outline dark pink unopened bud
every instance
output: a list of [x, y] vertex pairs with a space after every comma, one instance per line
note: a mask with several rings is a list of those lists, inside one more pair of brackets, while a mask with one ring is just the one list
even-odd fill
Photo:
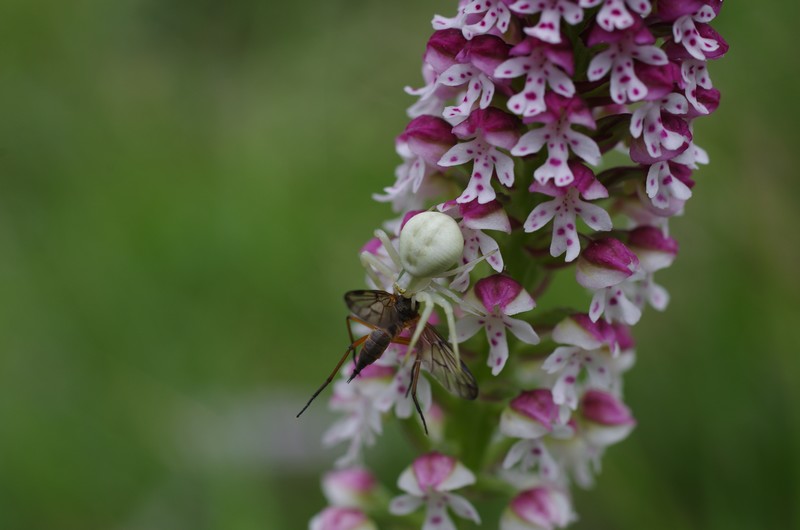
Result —
[[412, 119], [398, 139], [407, 143], [410, 151], [416, 155], [422, 157], [428, 165], [435, 166], [441, 157], [452, 147], [457, 143], [457, 138], [452, 132], [452, 126], [443, 119], [426, 115]]
[[628, 246], [635, 252], [639, 259], [643, 269], [648, 272], [653, 272], [670, 266], [676, 257], [678, 250], [678, 244], [676, 240], [665, 235], [661, 229], [650, 226], [643, 226], [635, 229], [630, 232], [628, 240]]
[[467, 41], [463, 36], [461, 31], [454, 29], [447, 29], [434, 32], [427, 43], [424, 61], [430, 65], [439, 75], [453, 65], [457, 63], [456, 57], [466, 45]]
[[631, 276], [639, 267], [639, 261], [636, 255], [619, 240], [612, 238], [604, 238], [593, 241], [585, 248], [577, 262], [576, 271], [576, 278], [578, 283], [587, 288], [595, 290], [613, 286], [618, 284]]
[[565, 526], [574, 518], [571, 509], [569, 500], [565, 494], [558, 490], [540, 486], [522, 492], [513, 499], [501, 519], [499, 527], [503, 530], [551, 530]]
[[493, 76], [496, 68], [509, 57], [510, 46], [504, 42], [501, 38], [491, 35], [478, 35], [469, 40], [457, 57], [458, 61], [464, 63], [470, 63], [487, 75]]
[[581, 415], [585, 421], [583, 435], [594, 445], [603, 447], [619, 442], [630, 434], [636, 422], [627, 406], [611, 393], [590, 388], [584, 395], [580, 407]]
[[494, 107], [473, 110], [468, 119], [453, 128], [453, 133], [461, 139], [476, 137], [479, 133], [491, 145], [509, 150], [516, 144], [520, 137], [520, 122], [515, 116]]

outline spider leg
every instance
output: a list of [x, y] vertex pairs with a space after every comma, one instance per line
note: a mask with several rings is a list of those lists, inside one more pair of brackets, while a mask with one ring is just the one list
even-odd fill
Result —
[[427, 323], [434, 308], [434, 303], [429, 294], [429, 293], [423, 291], [418, 293], [415, 295], [417, 300], [422, 307], [422, 310], [413, 334], [409, 343], [408, 349], [409, 355], [413, 352], [419, 338]]
[[460, 366], [460, 355], [457, 337], [455, 321], [452, 305], [441, 295], [434, 293], [430, 297], [435, 303], [441, 307], [445, 314], [448, 326], [449, 335], [448, 339], [453, 348], [453, 351], [456, 359], [456, 363]]
[[375, 235], [381, 242], [389, 257], [392, 261], [396, 267], [398, 271], [403, 269], [402, 262], [400, 257], [397, 251], [391, 241], [388, 235], [382, 230], [379, 229], [375, 231]]
[[382, 288], [384, 284], [376, 272], [377, 271], [388, 279], [393, 280], [395, 275], [387, 266], [371, 253], [365, 251], [360, 254], [360, 260], [367, 273], [374, 284], [376, 288]]
[[465, 310], [467, 312], [479, 316], [485, 316], [485, 312], [470, 302], [464, 299], [460, 294], [445, 286], [434, 282], [431, 284], [434, 290], [447, 297], [458, 306]]
[[465, 270], [469, 270], [482, 261], [486, 260], [488, 258], [498, 251], [497, 249], [492, 251], [456, 268], [449, 270], [437, 275], [437, 277], [444, 277], [453, 276], [457, 275]]

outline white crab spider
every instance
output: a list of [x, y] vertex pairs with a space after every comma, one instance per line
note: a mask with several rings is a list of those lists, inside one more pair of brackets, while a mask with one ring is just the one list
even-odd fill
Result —
[[[395, 248], [387, 234], [381, 230], [376, 230], [375, 234], [381, 242], [395, 269], [391, 270], [384, 262], [369, 252], [362, 252], [360, 256], [362, 264], [376, 286], [384, 285], [378, 274], [390, 279], [395, 294], [416, 301], [421, 307], [419, 323], [426, 323], [437, 304], [445, 314], [449, 332], [449, 339], [458, 364], [460, 359], [452, 301], [468, 312], [483, 315], [482, 311], [464, 302], [458, 293], [433, 280], [440, 278], [454, 276], [489, 256], [484, 256], [464, 265], [452, 268], [463, 255], [464, 239], [457, 222], [451, 217], [439, 212], [429, 211], [417, 214], [406, 222], [399, 235], [399, 248]], [[408, 351], [413, 351], [425, 325], [417, 325], [408, 346]]]

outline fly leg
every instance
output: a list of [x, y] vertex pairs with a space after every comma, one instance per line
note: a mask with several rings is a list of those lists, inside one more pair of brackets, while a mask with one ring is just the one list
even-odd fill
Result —
[[426, 435], [428, 435], [428, 430], [426, 421], [417, 398], [417, 383], [419, 378], [421, 365], [421, 358], [418, 354], [415, 359], [414, 364], [412, 368], [411, 375], [410, 393], [417, 411], [422, 421]]
[[356, 341], [352, 342], [331, 373], [324, 383], [316, 390], [307, 403], [297, 415], [298, 418], [310, 405], [313, 401], [332, 381], [348, 356], [351, 351], [355, 352], [358, 346], [365, 342], [368, 336], [364, 336]]

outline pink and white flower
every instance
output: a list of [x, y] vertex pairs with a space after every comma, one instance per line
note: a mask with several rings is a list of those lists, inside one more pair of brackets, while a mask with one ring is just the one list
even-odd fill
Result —
[[676, 19], [673, 24], [673, 37], [676, 43], [682, 44], [688, 53], [697, 60], [705, 60], [720, 48], [720, 40], [713, 35], [702, 35], [702, 30], [708, 28], [707, 24], [716, 17], [716, 12], [710, 5], [704, 5], [696, 12], [690, 15], [686, 14]]
[[509, 29], [512, 17], [506, 4], [503, 0], [473, 0], [461, 3], [456, 17], [448, 18], [438, 15], [434, 17], [432, 24], [435, 30], [456, 28], [461, 30], [465, 38], [471, 39], [476, 35], [482, 35], [490, 32], [502, 34]]
[[405, 161], [396, 170], [396, 181], [393, 186], [384, 188], [384, 195], [376, 194], [372, 198], [381, 202], [393, 202], [395, 211], [403, 211], [420, 208], [429, 192], [421, 187], [427, 178], [443, 169], [436, 164], [441, 156], [458, 141], [451, 131], [451, 126], [442, 119], [433, 116], [423, 115], [411, 120], [403, 133], [396, 140], [396, 150]]
[[335, 506], [327, 508], [310, 520], [309, 530], [377, 530], [375, 524], [360, 510], [356, 508]]
[[572, 428], [559, 421], [559, 407], [553, 402], [551, 389], [538, 389], [523, 392], [513, 399], [503, 411], [500, 422], [500, 432], [505, 436], [520, 439], [509, 450], [503, 462], [504, 470], [518, 465], [523, 472], [536, 468], [540, 476], [550, 481], [558, 479], [561, 473], [559, 466], [543, 441], [546, 436], [555, 439], [570, 438], [573, 434]]
[[608, 321], [619, 321], [631, 325], [635, 324], [641, 316], [641, 310], [626, 298], [621, 286], [626, 280], [638, 278], [633, 276], [640, 271], [638, 257], [620, 241], [614, 238], [602, 238], [591, 242], [582, 253], [576, 265], [576, 279], [579, 284], [594, 291], [590, 306], [589, 316], [594, 322], [604, 313]]
[[569, 150], [592, 166], [599, 163], [601, 155], [596, 142], [586, 135], [572, 129], [572, 125], [581, 125], [591, 129], [595, 129], [595, 122], [586, 104], [579, 98], [566, 98], [550, 91], [545, 97], [547, 110], [527, 120], [531, 123], [543, 123], [542, 127], [531, 130], [520, 137], [510, 152], [516, 156], [528, 156], [539, 152], [543, 147], [547, 146], [548, 160], [534, 171], [534, 179], [544, 185], [552, 178], [557, 186], [566, 186], [572, 183], [574, 176], [568, 163]]
[[539, 486], [524, 491], [515, 496], [501, 517], [500, 530], [552, 530], [556, 528], [563, 528], [576, 518], [572, 510], [571, 503], [568, 496], [562, 490], [544, 486]]
[[476, 200], [482, 205], [495, 199], [496, 193], [491, 183], [491, 178], [494, 174], [503, 186], [510, 187], [514, 182], [514, 164], [512, 158], [499, 150], [499, 148], [510, 149], [519, 139], [519, 123], [516, 118], [493, 107], [473, 111], [467, 120], [454, 127], [453, 132], [457, 136], [468, 141], [457, 144], [441, 157], [438, 163], [441, 166], [450, 167], [464, 164], [471, 161], [473, 165], [470, 181], [466, 188], [456, 200], [459, 203], [467, 203]]
[[628, 240], [628, 245], [638, 256], [645, 275], [642, 279], [634, 283], [629, 290], [634, 303], [642, 309], [646, 302], [659, 311], [664, 311], [669, 301], [669, 293], [661, 286], [655, 283], [653, 276], [656, 271], [669, 267], [675, 259], [678, 249], [678, 244], [676, 240], [664, 235], [660, 229], [650, 226], [642, 226], [631, 231]]
[[610, 392], [593, 389], [589, 389], [583, 395], [579, 409], [579, 416], [582, 421], [582, 433], [589, 443], [596, 446], [605, 447], [618, 443], [627, 437], [635, 426], [636, 422], [627, 406], [616, 396]]
[[374, 475], [368, 469], [358, 466], [356, 467], [334, 470], [325, 474], [322, 480], [322, 487], [323, 493], [330, 504], [335, 506], [363, 508], [373, 500], [379, 485]]
[[349, 467], [361, 461], [362, 448], [374, 445], [382, 430], [381, 410], [377, 408], [376, 398], [383, 393], [391, 383], [395, 370], [389, 367], [372, 364], [365, 368], [354, 381], [349, 384], [344, 380], [335, 382], [333, 394], [329, 404], [331, 410], [345, 413], [345, 417], [335, 423], [324, 433], [322, 441], [324, 446], [333, 446], [345, 441], [349, 442], [348, 451], [334, 463], [338, 467]]
[[[642, 18], [646, 17], [651, 12], [651, 5], [649, 0], [580, 0], [579, 3], [583, 9], [591, 8], [603, 3], [603, 7], [599, 11], [596, 16], [596, 21], [598, 25], [606, 31], [610, 31], [626, 29], [632, 26], [636, 21], [638, 15]], [[635, 15], [630, 12], [637, 13]]]
[[420, 98], [407, 111], [411, 119], [424, 115], [441, 115], [445, 102], [455, 96], [460, 90], [456, 87], [448, 86], [438, 82], [439, 75], [457, 63], [456, 56], [462, 51], [467, 41], [458, 30], [435, 31], [428, 41], [423, 60], [422, 72], [425, 83], [423, 87], [416, 89], [406, 86], [405, 92]]
[[569, 25], [575, 25], [583, 20], [583, 9], [572, 0], [518, 0], [509, 7], [512, 12], [523, 15], [540, 14], [539, 20], [534, 27], [524, 27], [524, 32], [545, 42], [558, 43], [562, 41], [560, 26], [562, 17]]
[[496, 67], [508, 57], [510, 47], [497, 37], [489, 35], [483, 35], [474, 38], [466, 43], [464, 47], [458, 54], [457, 59], [460, 63], [452, 65], [439, 76], [438, 82], [448, 87], [458, 87], [467, 86], [466, 90], [457, 102], [457, 105], [444, 108], [443, 115], [451, 124], [455, 125], [467, 119], [474, 108], [477, 101], [481, 110], [487, 108], [491, 102], [495, 91], [495, 85], [491, 78], [494, 74]]
[[448, 513], [448, 507], [458, 516], [480, 523], [479, 514], [467, 499], [451, 491], [475, 483], [475, 475], [456, 459], [440, 453], [433, 452], [418, 457], [398, 478], [398, 487], [406, 493], [391, 500], [389, 507], [390, 514], [403, 515], [413, 512], [424, 505], [426, 509], [426, 516], [423, 530], [454, 530], [455, 526]]
[[692, 196], [691, 186], [695, 183], [690, 178], [692, 171], [686, 166], [666, 160], [652, 164], [648, 170], [645, 190], [655, 208], [664, 209], [674, 208], [676, 203], [681, 205]]
[[525, 75], [525, 84], [523, 90], [508, 99], [507, 107], [515, 114], [527, 117], [534, 116], [546, 110], [545, 91], [547, 85], [553, 91], [565, 97], [572, 97], [575, 93], [575, 87], [570, 77], [574, 72], [572, 49], [564, 43], [556, 45], [543, 42], [531, 36], [511, 49], [510, 53], [512, 57], [496, 67], [494, 76], [499, 79], [511, 79]]
[[538, 204], [529, 215], [524, 224], [525, 233], [537, 231], [554, 219], [550, 253], [554, 258], [566, 252], [565, 259], [568, 263], [577, 258], [580, 252], [576, 220], [578, 216], [591, 228], [598, 231], [607, 231], [612, 229], [611, 218], [603, 208], [580, 199], [593, 200], [608, 197], [608, 191], [594, 176], [590, 169], [576, 162], [570, 162], [570, 174], [574, 176], [569, 185], [564, 187], [549, 185], [542, 185], [537, 182], [531, 185], [530, 190], [553, 196], [553, 200]]
[[[581, 387], [589, 387], [609, 390], [613, 387], [618, 374], [613, 373], [611, 360], [619, 351], [619, 344], [614, 327], [603, 321], [594, 322], [586, 314], [575, 314], [559, 322], [551, 333], [554, 341], [567, 346], [558, 346], [542, 365], [542, 369], [556, 378], [552, 388], [553, 402], [562, 407], [561, 412], [562, 423], [568, 417], [569, 411], [577, 409]], [[584, 372], [587, 376], [585, 381], [579, 378]]]
[[648, 87], [636, 76], [635, 65], [640, 62], [651, 65], [666, 65], [668, 61], [667, 53], [653, 45], [656, 40], [639, 18], [635, 24], [625, 30], [609, 32], [598, 26], [591, 31], [586, 43], [591, 46], [607, 42], [609, 47], [592, 58], [587, 74], [590, 81], [602, 80], [610, 71], [610, 92], [613, 101], [619, 104], [644, 100], [648, 94]]
[[[692, 137], [687, 124], [675, 115], [685, 115], [688, 111], [688, 104], [686, 99], [682, 94], [673, 93], [654, 101], [648, 102], [637, 109], [633, 114], [631, 119], [630, 132], [633, 138], [638, 139], [644, 144], [647, 154], [655, 161], [672, 158], [684, 150], [680, 148], [691, 141]], [[647, 163], [646, 159], [640, 163]], [[632, 158], [634, 152], [632, 147]]]
[[457, 335], [459, 343], [469, 339], [481, 329], [485, 329], [490, 351], [487, 364], [491, 367], [493, 375], [498, 375], [505, 365], [509, 353], [506, 334], [506, 328], [519, 339], [529, 344], [537, 344], [540, 339], [528, 322], [510, 317], [512, 315], [531, 310], [535, 307], [535, 301], [519, 283], [504, 274], [496, 274], [480, 280], [475, 284], [474, 292], [480, 303], [486, 311], [485, 315], [466, 315], [457, 322]]

